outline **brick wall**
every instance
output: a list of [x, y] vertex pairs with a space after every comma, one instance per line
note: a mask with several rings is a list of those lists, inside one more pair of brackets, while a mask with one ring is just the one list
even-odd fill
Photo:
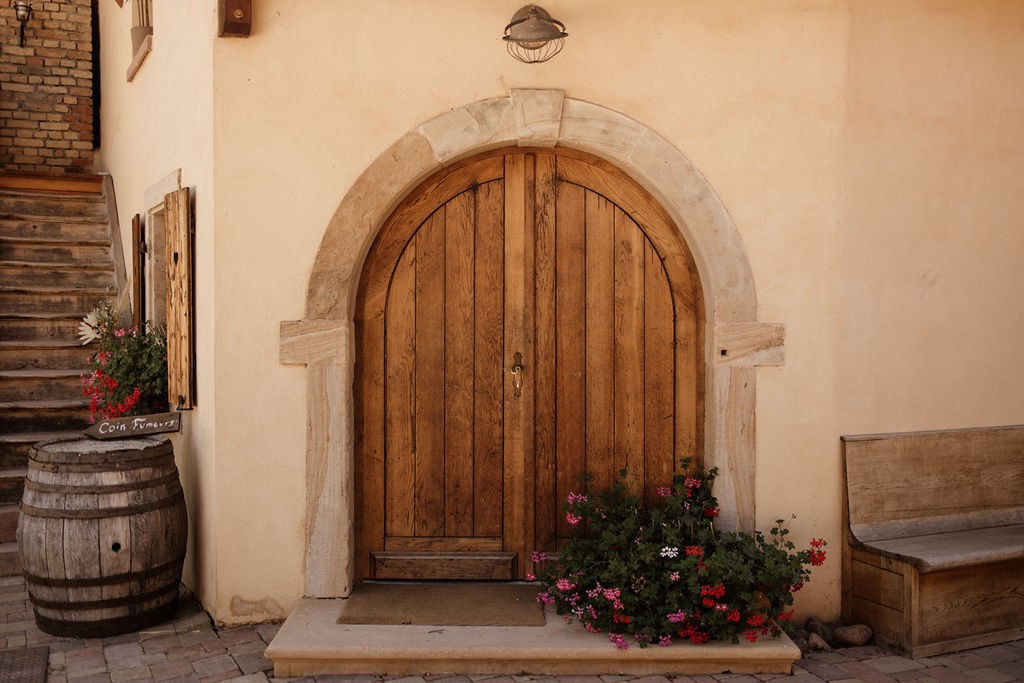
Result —
[[3, 21], [0, 49], [0, 171], [59, 174], [91, 171], [93, 158], [92, 0], [32, 0], [33, 14], [25, 29], [25, 47], [19, 47], [19, 23], [9, 1], [0, 0], [0, 15]]

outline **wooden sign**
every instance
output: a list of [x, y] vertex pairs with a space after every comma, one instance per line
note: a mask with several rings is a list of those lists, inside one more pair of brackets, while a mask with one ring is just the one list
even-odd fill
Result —
[[102, 420], [97, 422], [83, 432], [83, 434], [99, 439], [129, 438], [135, 436], [173, 432], [178, 432], [180, 428], [180, 413], [176, 412], [162, 413]]

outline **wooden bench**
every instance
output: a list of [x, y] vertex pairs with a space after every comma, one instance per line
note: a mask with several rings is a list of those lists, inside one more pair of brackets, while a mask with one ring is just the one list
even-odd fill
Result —
[[842, 610], [845, 622], [869, 624], [879, 639], [896, 645], [916, 658], [1024, 638], [1024, 425], [1006, 427], [842, 437], [846, 476], [844, 515], [843, 597]]

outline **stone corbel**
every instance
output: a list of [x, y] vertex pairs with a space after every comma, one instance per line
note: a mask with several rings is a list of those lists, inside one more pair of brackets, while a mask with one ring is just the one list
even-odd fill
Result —
[[725, 528], [733, 527], [746, 532], [753, 531], [756, 521], [755, 491], [756, 471], [756, 436], [755, 423], [756, 401], [756, 366], [783, 364], [785, 330], [783, 324], [752, 322], [716, 322], [713, 328], [710, 376], [714, 399], [710, 402], [715, 412], [709, 416], [713, 447], [709, 464], [719, 467], [717, 490], [724, 492], [719, 496], [722, 512], [721, 522]]
[[760, 366], [780, 366], [784, 364], [784, 350], [785, 330], [784, 325], [777, 323], [743, 322], [720, 322], [715, 325], [713, 338], [714, 344], [714, 365], [745, 366], [753, 367]]

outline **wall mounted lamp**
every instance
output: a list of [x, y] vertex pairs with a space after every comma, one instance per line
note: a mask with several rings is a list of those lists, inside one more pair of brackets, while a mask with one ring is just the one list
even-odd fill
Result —
[[14, 0], [12, 6], [15, 10], [16, 17], [20, 24], [20, 46], [25, 47], [25, 28], [27, 23], [30, 19], [32, 14], [32, 8], [30, 4], [27, 0]]
[[505, 27], [503, 39], [510, 55], [523, 63], [540, 63], [549, 60], [561, 51], [567, 34], [563, 23], [551, 17], [549, 13], [539, 6], [530, 4], [521, 8], [513, 15], [510, 23]]

